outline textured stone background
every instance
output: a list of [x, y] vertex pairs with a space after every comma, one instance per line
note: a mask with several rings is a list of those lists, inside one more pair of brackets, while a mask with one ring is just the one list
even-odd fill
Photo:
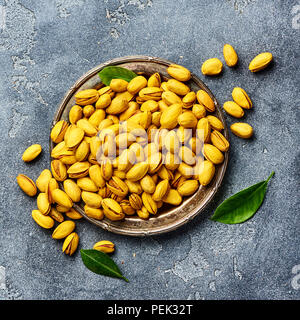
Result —
[[[299, 52], [300, 20], [297, 16], [299, 1], [227, 0], [200, 1], [196, 0], [48, 0], [0, 0], [0, 90], [1, 112], [0, 169], [1, 173], [0, 192], [0, 299], [300, 299], [299, 207]], [[79, 222], [77, 228], [80, 237], [80, 248], [90, 248], [95, 242], [105, 238], [115, 242], [117, 249], [113, 257], [131, 283], [94, 275], [82, 265], [79, 252], [71, 258], [61, 253], [61, 242], [51, 239], [49, 231], [40, 229], [31, 218], [31, 211], [35, 206], [35, 200], [25, 196], [17, 186], [15, 178], [20, 171], [36, 179], [41, 170], [49, 166], [48, 139], [51, 120], [60, 101], [67, 90], [81, 75], [98, 64], [112, 58], [132, 54], [141, 54], [159, 56], [184, 65], [200, 76], [222, 103], [229, 99], [233, 86], [241, 86], [248, 92], [254, 103], [254, 109], [246, 113], [246, 119], [255, 129], [255, 137], [250, 142], [232, 136], [229, 168], [221, 188], [209, 207], [193, 221], [175, 232], [161, 236], [143, 239], [128, 238], [108, 233], [84, 221]], [[276, 173], [270, 184], [266, 200], [254, 218], [241, 225], [225, 225], [208, 220], [215, 208], [227, 197], [243, 188], [266, 178], [273, 169]], [[206, 58], [217, 57], [222, 58], [223, 43], [231, 43], [236, 49], [241, 60], [237, 69], [225, 68], [223, 75], [217, 78], [204, 78], [200, 71], [201, 64]], [[247, 69], [249, 61], [261, 51], [273, 52], [275, 62], [269, 69], [257, 74], [251, 74]], [[43, 155], [34, 163], [26, 165], [20, 160], [24, 149], [32, 143], [40, 143], [44, 149]], [[234, 121], [227, 117], [228, 125]]]

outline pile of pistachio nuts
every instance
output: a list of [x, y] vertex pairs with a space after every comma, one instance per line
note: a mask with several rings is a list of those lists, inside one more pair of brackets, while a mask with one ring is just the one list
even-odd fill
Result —
[[[39, 226], [50, 230], [58, 223], [52, 234], [53, 239], [64, 239], [63, 252], [71, 256], [77, 249], [79, 238], [75, 231], [75, 221], [83, 216], [72, 208], [74, 203], [84, 203], [84, 213], [90, 218], [101, 220], [105, 217], [113, 221], [121, 220], [128, 216], [136, 216], [144, 220], [156, 215], [165, 204], [177, 206], [181, 204], [184, 197], [189, 197], [197, 191], [200, 185], [207, 186], [213, 179], [216, 166], [224, 162], [224, 154], [229, 148], [229, 143], [223, 134], [224, 127], [222, 121], [214, 115], [215, 103], [205, 90], [192, 91], [187, 82], [191, 77], [190, 71], [183, 66], [172, 64], [166, 69], [170, 77], [163, 82], [158, 72], [150, 76], [138, 75], [128, 82], [121, 79], [113, 79], [108, 86], [103, 86], [97, 90], [92, 88], [80, 91], [75, 95], [75, 105], [70, 109], [68, 121], [62, 120], [56, 123], [51, 132], [51, 139], [55, 145], [51, 153], [51, 170], [47, 169], [43, 170], [35, 182], [24, 174], [18, 174], [17, 183], [26, 194], [33, 197], [37, 195], [37, 209], [32, 211], [32, 217]], [[252, 102], [244, 90], [236, 87], [232, 92], [233, 100], [224, 104], [224, 110], [233, 116], [239, 118], [243, 116], [243, 109], [252, 108]], [[32, 161], [42, 152], [41, 145], [35, 144], [26, 149], [22, 157], [24, 162]], [[252, 134], [252, 129], [240, 123], [231, 127], [232, 132], [243, 138], [249, 138]], [[203, 63], [202, 72], [211, 75], [221, 71], [219, 63], [214, 60]], [[114, 251], [114, 244], [105, 240], [96, 243], [93, 248], [108, 253]]]

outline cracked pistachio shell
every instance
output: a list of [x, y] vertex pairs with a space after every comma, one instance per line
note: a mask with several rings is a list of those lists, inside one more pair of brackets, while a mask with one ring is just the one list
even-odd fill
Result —
[[81, 162], [86, 161], [89, 155], [90, 149], [89, 143], [87, 143], [84, 139], [79, 145], [76, 150], [75, 152], [75, 156], [77, 160], [77, 162]]
[[58, 182], [53, 178], [52, 177], [49, 181], [45, 191], [48, 197], [48, 201], [51, 203], [54, 203], [52, 195], [53, 190], [58, 189], [59, 187]]
[[211, 133], [211, 140], [212, 144], [216, 147], [221, 151], [224, 152], [228, 151], [229, 147], [229, 143], [227, 139], [225, 138], [223, 134], [216, 130]]
[[126, 99], [122, 97], [118, 96], [114, 98], [109, 106], [106, 110], [107, 113], [113, 115], [119, 114], [125, 111], [128, 107], [128, 103], [127, 99]]
[[217, 75], [221, 73], [223, 68], [223, 65], [221, 61], [217, 58], [213, 58], [206, 60], [202, 65], [201, 70], [204, 75]]
[[74, 151], [67, 148], [65, 141], [63, 141], [59, 143], [52, 149], [51, 153], [51, 157], [55, 159], [61, 159], [61, 158], [66, 156], [70, 156], [74, 155]]
[[142, 196], [142, 200], [143, 204], [149, 213], [155, 215], [157, 212], [157, 206], [151, 195], [145, 192], [143, 192]]
[[75, 94], [76, 105], [77, 104], [81, 106], [90, 105], [94, 103], [98, 100], [99, 96], [99, 92], [97, 90], [93, 89], [85, 89], [87, 90], [83, 90]]
[[261, 53], [254, 58], [250, 63], [249, 66], [249, 70], [252, 72], [257, 72], [267, 67], [271, 62], [273, 58], [272, 54], [269, 52], [263, 52], [265, 53]]
[[197, 100], [199, 104], [203, 105], [208, 112], [214, 112], [215, 110], [215, 105], [213, 100], [206, 91], [202, 90], [198, 90], [196, 96], [197, 94]]
[[37, 198], [37, 206], [39, 210], [43, 215], [47, 215], [50, 211], [51, 207], [51, 204], [50, 204], [47, 196], [46, 193], [39, 193], [38, 197]]
[[29, 196], [35, 196], [37, 192], [37, 188], [34, 182], [30, 178], [23, 174], [19, 174], [16, 179], [19, 186], [23, 191], [25, 193]]
[[97, 186], [91, 178], [87, 177], [83, 177], [78, 179], [77, 180], [77, 184], [79, 188], [85, 191], [93, 192], [97, 192], [99, 188]]
[[102, 197], [98, 194], [93, 192], [83, 191], [82, 190], [82, 195], [81, 193], [82, 199], [85, 203], [87, 205], [90, 207], [96, 208], [100, 208], [101, 207]]
[[129, 170], [126, 175], [126, 179], [130, 180], [131, 181], [137, 181], [141, 179], [145, 176], [149, 169], [149, 164], [146, 162], [141, 162], [136, 164], [130, 169]]
[[224, 110], [230, 115], [236, 118], [242, 118], [244, 116], [244, 112], [243, 108], [240, 107], [236, 102], [232, 101], [228, 101], [223, 104], [223, 106]]
[[71, 208], [73, 205], [73, 203], [71, 199], [67, 194], [67, 193], [59, 189], [54, 189], [51, 194], [54, 202], [57, 203], [57, 204], [67, 208]]
[[127, 180], [124, 181], [128, 187], [130, 193], [132, 193], [141, 194], [143, 190], [140, 184], [140, 182], [136, 182], [125, 179]]
[[232, 92], [232, 97], [235, 102], [240, 106], [245, 109], [251, 109], [252, 107], [252, 102], [245, 90], [239, 87], [235, 87]]
[[101, 95], [100, 96], [95, 105], [96, 109], [104, 109], [108, 107], [111, 103], [112, 99], [111, 95], [109, 93], [105, 93]]
[[38, 157], [38, 155], [42, 152], [42, 148], [41, 145], [37, 144], [33, 144], [35, 145], [32, 145], [25, 150], [22, 156], [22, 160], [25, 162], [29, 162], [33, 160]]
[[153, 100], [148, 100], [144, 102], [143, 102], [140, 108], [141, 111], [147, 111], [154, 112], [158, 111], [159, 108], [158, 103], [157, 101]]
[[148, 80], [147, 86], [150, 87], [160, 87], [161, 85], [161, 77], [159, 73], [155, 73], [151, 75]]
[[102, 120], [103, 121], [105, 118], [106, 114], [104, 110], [102, 109], [97, 109], [89, 118], [88, 120], [94, 127], [98, 127]]
[[196, 93], [193, 91], [190, 92], [182, 98], [183, 107], [186, 108], [191, 108], [194, 103], [196, 99]]
[[84, 117], [89, 118], [95, 111], [95, 109], [93, 105], [87, 105], [83, 107], [83, 111]]
[[100, 96], [105, 94], [109, 94], [111, 96], [109, 97], [114, 97], [115, 94], [110, 87], [111, 86], [105, 86], [101, 88], [98, 91], [98, 92]]
[[219, 164], [223, 162], [224, 160], [224, 156], [222, 152], [212, 144], [204, 144], [203, 149], [203, 154], [205, 158], [215, 164]]
[[178, 122], [178, 118], [179, 116], [182, 112], [182, 104], [175, 103], [170, 106], [164, 111], [163, 111], [160, 119], [160, 123], [162, 128], [165, 128], [170, 130], [175, 128], [177, 126]]
[[192, 150], [188, 147], [186, 146], [181, 146], [178, 153], [179, 157], [187, 164], [190, 165], [194, 165], [196, 162], [196, 157]]
[[137, 210], [137, 214], [140, 218], [144, 219], [148, 219], [150, 214], [149, 213], [147, 209], [145, 209], [147, 208], [143, 206], [141, 210]]
[[223, 47], [223, 53], [224, 59], [226, 63], [229, 67], [232, 67], [236, 65], [238, 61], [238, 56], [236, 52], [233, 47], [229, 44], [225, 44]]
[[108, 159], [102, 161], [100, 167], [102, 177], [107, 181], [111, 179], [113, 172], [113, 167], [111, 161]]
[[200, 164], [198, 177], [201, 185], [205, 186], [209, 184], [214, 176], [215, 172], [215, 167], [213, 163], [211, 161], [205, 160]]
[[66, 147], [70, 149], [74, 149], [75, 148], [80, 144], [83, 139], [85, 134], [84, 130], [78, 127], [74, 126], [72, 126], [68, 134], [65, 138]]
[[197, 190], [199, 186], [199, 184], [197, 180], [192, 179], [190, 180], [186, 180], [179, 184], [177, 188], [177, 190], [181, 196], [189, 196], [195, 193]]
[[152, 177], [151, 176], [147, 174], [140, 180], [140, 185], [143, 191], [150, 194], [153, 194], [155, 190], [156, 186], [155, 182], [154, 182]]
[[59, 224], [55, 229], [52, 234], [52, 238], [55, 239], [61, 239], [65, 238], [70, 234], [72, 233], [76, 226], [74, 222], [70, 220], [66, 220]]
[[129, 82], [129, 83], [127, 87], [128, 92], [130, 92], [132, 94], [136, 94], [141, 90], [147, 86], [147, 82], [148, 83], [146, 78], [142, 76], [138, 76], [134, 78]]
[[110, 253], [114, 252], [114, 249], [115, 245], [110, 241], [106, 240], [102, 240], [94, 244], [93, 249], [106, 253]]
[[81, 191], [76, 182], [70, 179], [67, 179], [63, 182], [64, 190], [74, 203], [75, 202], [79, 202], [81, 199]]
[[128, 109], [124, 111], [120, 114], [119, 119], [121, 121], [125, 121], [129, 119], [130, 117], [134, 115], [137, 110], [139, 110], [139, 104], [134, 101], [130, 101], [128, 104]]
[[212, 129], [220, 131], [224, 129], [224, 126], [221, 120], [220, 121], [217, 117], [210, 115], [209, 115], [205, 118], [207, 118], [210, 125]]
[[[164, 166], [166, 165], [162, 165], [158, 171], [157, 172], [158, 177], [163, 180], [166, 179], [168, 180], [172, 180], [174, 177], [173, 173]], [[157, 181], [156, 182], [157, 184]]]
[[88, 161], [83, 161], [85, 162], [77, 162], [69, 167], [67, 171], [68, 174], [70, 178], [81, 178], [87, 176], [89, 172], [90, 164]]
[[123, 182], [120, 178], [116, 176], [112, 176], [111, 180], [106, 184], [109, 190], [116, 195], [121, 197], [125, 197], [128, 193], [128, 188], [125, 182]]
[[54, 178], [58, 181], [64, 181], [67, 177], [67, 169], [64, 163], [63, 163], [59, 160], [56, 159], [51, 162], [51, 171]]
[[50, 213], [49, 211], [49, 216], [56, 221], [60, 223], [64, 221], [64, 217], [63, 214], [56, 209], [55, 208], [51, 208]]
[[180, 65], [175, 64], [171, 64], [167, 69], [168, 74], [175, 79], [181, 81], [186, 81], [190, 80], [191, 76], [191, 72], [186, 68]]
[[164, 202], [173, 205], [177, 206], [181, 204], [182, 200], [182, 197], [177, 190], [174, 189], [170, 189], [168, 193], [164, 196], [163, 201]]
[[185, 128], [195, 128], [197, 125], [198, 120], [192, 111], [186, 111], [184, 112], [178, 116], [178, 121], [179, 125]]
[[76, 250], [78, 246], [79, 241], [79, 237], [77, 233], [76, 232], [72, 232], [74, 233], [69, 234], [64, 241], [63, 245], [62, 250], [65, 254], [72, 256]]
[[96, 185], [97, 187], [101, 188], [105, 186], [106, 184], [106, 182], [101, 173], [101, 170], [99, 165], [97, 164], [93, 165], [89, 168], [89, 176], [93, 181]]
[[136, 210], [140, 210], [142, 208], [143, 204], [141, 197], [137, 194], [134, 193], [129, 196], [129, 202], [132, 208]]
[[103, 209], [90, 207], [86, 205], [84, 207], [84, 211], [86, 215], [90, 218], [92, 218], [98, 220], [102, 220], [104, 217]]
[[50, 135], [51, 140], [55, 143], [59, 143], [63, 141], [65, 133], [68, 128], [68, 123], [64, 120], [60, 120], [62, 121], [57, 122], [53, 128], [52, 129]]
[[90, 137], [96, 135], [98, 131], [97, 131], [96, 127], [91, 124], [87, 119], [81, 119], [77, 121], [77, 126], [83, 130], [85, 134], [86, 135]]
[[249, 124], [245, 123], [235, 123], [230, 126], [231, 131], [237, 136], [241, 138], [247, 139], [252, 137], [253, 133], [253, 129]]
[[125, 216], [119, 203], [113, 199], [109, 198], [106, 198], [102, 200], [102, 205], [104, 213], [105, 216], [109, 219], [113, 221], [122, 220]]
[[83, 117], [83, 112], [82, 107], [78, 106], [79, 105], [75, 105], [70, 109], [69, 114], [69, 122], [72, 124], [77, 124], [75, 123]]
[[46, 192], [47, 188], [49, 182], [52, 177], [51, 171], [48, 169], [44, 169], [39, 176], [36, 181], [36, 185], [40, 192]]
[[163, 198], [168, 192], [170, 188], [169, 182], [170, 181], [166, 179], [161, 181], [157, 184], [155, 191], [152, 196], [153, 200], [159, 202], [157, 201], [161, 201]]
[[161, 88], [155, 87], [148, 87], [141, 89], [139, 92], [139, 96], [141, 99], [141, 101], [152, 100], [158, 101], [161, 100], [161, 96], [163, 91]]
[[190, 91], [190, 88], [186, 85], [183, 83], [175, 79], [169, 79], [167, 83], [167, 86], [168, 90], [173, 92], [178, 95], [183, 96], [187, 95]]
[[123, 92], [127, 90], [128, 82], [122, 79], [112, 79], [110, 83], [110, 88], [115, 92], [119, 92], [117, 93]]
[[54, 220], [49, 216], [44, 215], [38, 210], [32, 210], [32, 217], [37, 224], [43, 228], [47, 229], [51, 229], [54, 225]]
[[127, 215], [133, 215], [137, 212], [136, 211], [130, 204], [129, 200], [122, 200], [120, 203], [120, 205], [122, 209], [123, 212]]
[[165, 164], [164, 164], [166, 168], [172, 171], [177, 169], [179, 165], [180, 161], [180, 159], [177, 154], [174, 154], [170, 152], [167, 152], [167, 153], [164, 160]]

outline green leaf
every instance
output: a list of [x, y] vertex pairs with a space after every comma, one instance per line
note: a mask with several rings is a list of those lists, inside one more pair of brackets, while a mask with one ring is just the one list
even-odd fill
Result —
[[239, 192], [227, 199], [222, 203], [218, 206], [211, 218], [212, 220], [227, 224], [236, 224], [241, 223], [249, 219], [254, 215], [261, 205], [264, 199], [266, 193], [268, 182], [274, 174], [274, 172], [272, 172], [268, 179], [260, 182], [245, 189]]
[[98, 74], [101, 80], [105, 85], [109, 86], [112, 79], [122, 79], [128, 82], [132, 80], [133, 78], [137, 77], [137, 74], [132, 71], [125, 68], [114, 66], [110, 66], [103, 68]]
[[127, 282], [129, 282], [122, 274], [118, 267], [112, 259], [106, 254], [97, 250], [91, 249], [86, 249], [88, 250], [81, 249], [80, 251], [82, 260], [86, 267], [93, 272], [102, 275], [111, 277], [120, 278], [126, 281]]

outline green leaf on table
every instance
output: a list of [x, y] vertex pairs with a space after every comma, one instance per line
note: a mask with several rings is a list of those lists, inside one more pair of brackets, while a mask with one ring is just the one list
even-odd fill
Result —
[[116, 278], [120, 278], [126, 281], [127, 282], [129, 282], [122, 274], [118, 267], [115, 263], [107, 254], [97, 250], [91, 249], [81, 249], [80, 251], [82, 260], [85, 266], [90, 270], [95, 273], [102, 275]]
[[236, 224], [241, 223], [249, 219], [254, 215], [261, 205], [264, 199], [266, 192], [268, 183], [271, 178], [274, 174], [274, 172], [272, 172], [268, 179], [260, 182], [245, 189], [239, 192], [227, 199], [222, 203], [218, 206], [211, 218], [212, 220], [227, 224]]
[[101, 80], [105, 85], [109, 86], [112, 79], [122, 79], [128, 82], [130, 82], [133, 78], [137, 77], [137, 74], [132, 71], [125, 68], [120, 67], [116, 66], [107, 66], [102, 69], [98, 74]]

